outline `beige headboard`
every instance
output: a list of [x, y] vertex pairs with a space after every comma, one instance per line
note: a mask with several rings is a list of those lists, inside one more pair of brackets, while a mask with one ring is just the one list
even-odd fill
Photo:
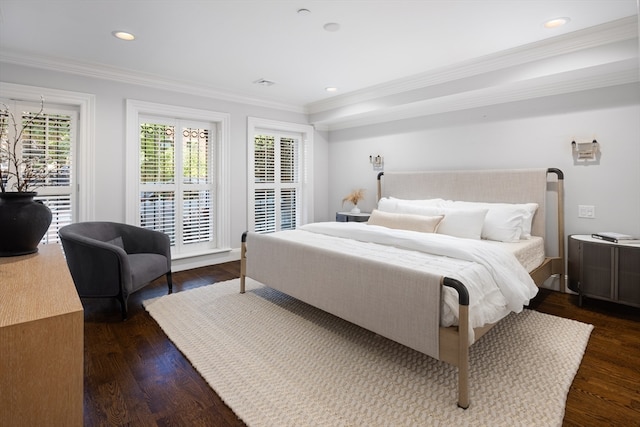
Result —
[[378, 197], [393, 197], [407, 199], [419, 199], [440, 198], [451, 200], [486, 202], [519, 203], [537, 203], [539, 207], [534, 217], [531, 234], [545, 238], [546, 233], [547, 193], [548, 183], [561, 181], [563, 177], [562, 172], [556, 169], [507, 169], [505, 170], [444, 171], [398, 172], [383, 172], [378, 177]]

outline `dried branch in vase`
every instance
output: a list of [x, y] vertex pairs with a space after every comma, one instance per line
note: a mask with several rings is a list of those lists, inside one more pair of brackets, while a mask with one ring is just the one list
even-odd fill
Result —
[[[2, 121], [0, 125], [0, 192], [4, 193], [12, 189], [18, 192], [30, 192], [43, 185], [55, 165], [41, 159], [22, 157], [20, 153], [22, 149], [24, 131], [32, 126], [35, 120], [40, 118], [44, 110], [44, 99], [41, 98], [40, 110], [19, 128], [15, 117], [6, 104], [1, 104], [0, 117]], [[10, 129], [13, 130], [10, 141]]]
[[358, 189], [353, 191], [341, 200], [343, 207], [345, 202], [349, 202], [355, 206], [362, 200], [364, 199], [364, 195], [365, 191], [364, 189]]

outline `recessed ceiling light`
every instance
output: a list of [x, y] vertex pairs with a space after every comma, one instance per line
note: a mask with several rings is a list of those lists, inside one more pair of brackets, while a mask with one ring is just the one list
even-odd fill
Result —
[[126, 41], [131, 41], [135, 40], [135, 36], [131, 33], [123, 31], [114, 31], [113, 30], [112, 35], [117, 38]]
[[556, 18], [549, 20], [544, 23], [544, 27], [550, 29], [556, 28], [566, 24], [570, 22], [570, 18], [566, 17], [559, 17], [561, 18]]
[[323, 26], [323, 27], [326, 31], [331, 32], [336, 32], [340, 30], [340, 24], [336, 23], [328, 23]]
[[335, 92], [339, 89], [336, 87], [327, 87], [324, 89], [328, 92]]
[[308, 15], [312, 12], [310, 10], [305, 8], [300, 8], [302, 9], [298, 9], [297, 12], [300, 15]]

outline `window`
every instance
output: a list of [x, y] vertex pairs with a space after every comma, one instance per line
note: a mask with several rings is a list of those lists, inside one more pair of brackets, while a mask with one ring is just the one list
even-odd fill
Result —
[[43, 185], [35, 190], [38, 192], [37, 200], [41, 200], [52, 210], [52, 224], [43, 238], [44, 243], [58, 241], [57, 230], [69, 222], [88, 221], [94, 218], [94, 192], [95, 172], [93, 153], [95, 141], [95, 96], [90, 94], [0, 82], [0, 92], [4, 98], [2, 100], [18, 120], [40, 110], [40, 100], [44, 98], [44, 114], [29, 131], [30, 139], [22, 154], [37, 158], [54, 160], [55, 169]]
[[[7, 101], [2, 103], [8, 107], [8, 113], [4, 113], [0, 118], [0, 126], [2, 130], [2, 146], [15, 138], [15, 132], [22, 130], [21, 146], [17, 149], [17, 157], [23, 161], [27, 161], [39, 168], [43, 166], [48, 169], [47, 175], [35, 182], [36, 199], [48, 206], [52, 213], [52, 223], [43, 238], [43, 243], [57, 242], [59, 228], [72, 222], [75, 216], [74, 209], [76, 205], [74, 187], [75, 183], [74, 164], [78, 118], [78, 110], [47, 103], [42, 110], [40, 104], [23, 102]], [[4, 159], [0, 166], [5, 171], [8, 167], [8, 159]], [[15, 119], [17, 130], [12, 125], [10, 115]], [[12, 187], [6, 189], [12, 192]], [[16, 182], [12, 180], [10, 185]]]
[[217, 113], [132, 101], [128, 101], [128, 135], [134, 142], [128, 145], [128, 173], [135, 177], [126, 181], [134, 184], [127, 194], [127, 222], [166, 233], [171, 239], [173, 258], [200, 255], [220, 250], [228, 250], [228, 215], [226, 211], [228, 193], [225, 189], [228, 182], [226, 160], [220, 158], [221, 152], [226, 153], [228, 141], [225, 137], [228, 127], [228, 116]]
[[195, 247], [202, 249], [210, 249], [215, 241], [213, 220], [215, 193], [215, 183], [213, 177], [215, 129], [209, 129], [210, 123], [186, 123], [180, 120], [167, 121], [160, 118], [141, 117], [140, 130], [140, 172], [139, 176], [140, 194], [140, 217], [139, 222], [142, 227], [161, 231], [169, 235], [172, 244], [178, 253], [193, 251]]
[[300, 125], [256, 119], [250, 119], [248, 149], [250, 159], [248, 169], [249, 195], [249, 229], [261, 233], [292, 229], [311, 220], [312, 204], [312, 186], [308, 179], [311, 161], [310, 156], [312, 144], [312, 128], [307, 125]]

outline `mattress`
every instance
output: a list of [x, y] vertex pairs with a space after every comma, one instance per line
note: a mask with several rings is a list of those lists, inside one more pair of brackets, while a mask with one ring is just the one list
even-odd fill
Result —
[[521, 265], [530, 273], [542, 264], [545, 259], [544, 238], [533, 236], [531, 238], [513, 243], [507, 243], [488, 240], [482, 240], [487, 244], [501, 247], [513, 254]]

